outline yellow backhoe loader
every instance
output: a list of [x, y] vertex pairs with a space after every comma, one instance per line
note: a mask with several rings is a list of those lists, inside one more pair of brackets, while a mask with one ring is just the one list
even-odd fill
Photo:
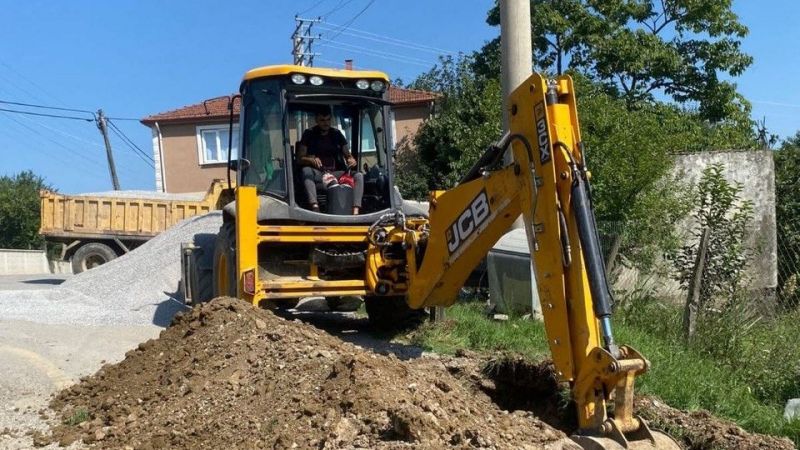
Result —
[[[192, 276], [187, 290], [195, 302], [222, 295], [237, 296], [262, 307], [310, 296], [362, 296], [371, 321], [380, 326], [395, 325], [416, 311], [452, 305], [468, 275], [521, 213], [524, 220], [551, 352], [559, 379], [570, 384], [578, 412], [579, 428], [572, 439], [584, 448], [641, 448], [678, 449], [678, 445], [667, 435], [653, 431], [633, 411], [634, 379], [648, 369], [649, 363], [636, 349], [615, 342], [611, 324], [612, 300], [604, 270], [589, 189], [590, 174], [585, 164], [572, 80], [565, 76], [550, 81], [535, 73], [513, 92], [510, 99], [510, 132], [488, 149], [452, 190], [430, 192], [429, 213], [402, 199], [393, 182], [390, 105], [387, 99], [388, 77], [381, 72], [340, 70], [284, 65], [258, 68], [246, 73], [240, 89], [240, 152], [228, 165], [236, 174], [235, 200], [224, 208], [224, 222], [217, 238], [210, 277]], [[335, 206], [349, 201], [349, 190], [319, 186], [314, 204], [310, 203], [302, 173], [305, 158], [303, 136], [321, 107], [330, 112], [332, 125], [343, 134], [363, 179], [363, 198], [358, 216]], [[198, 273], [197, 260], [187, 249], [185, 273]], [[513, 154], [513, 163], [503, 163], [506, 152]]]

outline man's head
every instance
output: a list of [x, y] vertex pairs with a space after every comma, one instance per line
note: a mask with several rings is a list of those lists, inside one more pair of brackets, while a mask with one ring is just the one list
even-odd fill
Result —
[[332, 117], [331, 113], [329, 109], [322, 109], [316, 113], [315, 120], [316, 118], [316, 123], [322, 131], [328, 131], [331, 127], [331, 123]]

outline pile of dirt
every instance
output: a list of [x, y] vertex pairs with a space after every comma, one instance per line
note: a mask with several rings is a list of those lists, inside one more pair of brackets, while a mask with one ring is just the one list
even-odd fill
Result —
[[792, 441], [786, 438], [755, 434], [747, 432], [733, 422], [717, 418], [706, 411], [684, 412], [671, 407], [656, 399], [648, 398], [638, 398], [635, 405], [637, 412], [651, 424], [668, 432], [683, 445], [689, 449], [783, 450], [792, 450], [796, 448]]
[[36, 443], [57, 442], [64, 445], [79, 439], [106, 448], [275, 448], [411, 448], [575, 448], [562, 433], [525, 411], [504, 412], [466, 376], [456, 360], [428, 358], [402, 362], [392, 355], [378, 355], [342, 341], [304, 323], [288, 321], [236, 299], [218, 299], [176, 316], [172, 325], [156, 339], [148, 341], [128, 353], [120, 364], [108, 365], [89, 378], [55, 396], [50, 406], [61, 414], [63, 423], [54, 427], [50, 436], [36, 438]]

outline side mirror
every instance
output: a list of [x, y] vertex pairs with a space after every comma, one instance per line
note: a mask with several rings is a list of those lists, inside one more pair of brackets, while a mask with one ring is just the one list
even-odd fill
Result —
[[238, 159], [229, 161], [228, 166], [230, 170], [235, 171], [243, 170], [243, 171], [247, 170], [250, 166], [249, 160], [245, 159]]

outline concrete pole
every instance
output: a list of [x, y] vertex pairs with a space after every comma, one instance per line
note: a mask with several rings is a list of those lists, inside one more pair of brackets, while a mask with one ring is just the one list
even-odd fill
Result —
[[501, 59], [502, 75], [501, 79], [503, 96], [503, 125], [504, 131], [508, 131], [510, 109], [508, 99], [513, 90], [532, 74], [532, 50], [530, 4], [529, 0], [500, 0], [499, 4], [501, 20]]
[[108, 134], [106, 119], [103, 110], [99, 109], [96, 115], [96, 123], [104, 139], [109, 169], [113, 187], [114, 190], [120, 190], [120, 186], [117, 175], [111, 145]]
[[[511, 93], [532, 74], [532, 50], [530, 4], [529, 0], [499, 0], [499, 4], [501, 20], [501, 79], [503, 98], [503, 132], [509, 131], [510, 118], [510, 111], [509, 98]], [[521, 215], [513, 222], [512, 229], [520, 228], [524, 226]], [[513, 158], [509, 151], [504, 158], [505, 164], [510, 164]]]

